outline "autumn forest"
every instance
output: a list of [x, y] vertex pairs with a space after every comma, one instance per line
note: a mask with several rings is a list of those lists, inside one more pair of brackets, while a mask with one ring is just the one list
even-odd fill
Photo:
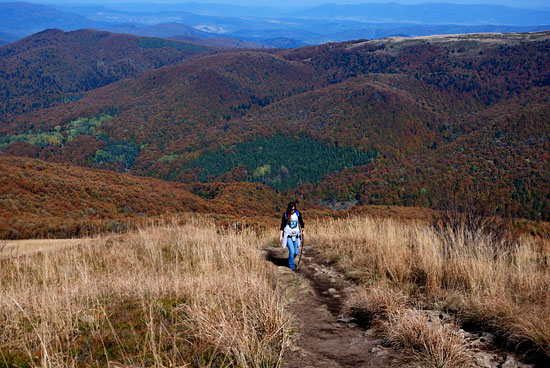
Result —
[[54, 232], [75, 235], [91, 227], [116, 228], [123, 219], [192, 211], [232, 215], [237, 213], [274, 216], [289, 198], [297, 198], [314, 211], [326, 211], [319, 205], [346, 200], [358, 206], [381, 205], [440, 208], [446, 197], [466, 198], [474, 193], [487, 199], [496, 215], [540, 221], [550, 221], [550, 32], [510, 34], [480, 34], [350, 41], [284, 50], [276, 49], [248, 50], [206, 47], [180, 41], [124, 35], [90, 30], [72, 31], [46, 30], [0, 48], [0, 225], [2, 238], [34, 237]]

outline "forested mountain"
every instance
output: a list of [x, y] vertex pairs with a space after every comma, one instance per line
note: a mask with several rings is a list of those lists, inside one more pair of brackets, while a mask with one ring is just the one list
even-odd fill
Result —
[[194, 57], [215, 52], [210, 48], [189, 43], [87, 30], [68, 32], [51, 29], [33, 35], [13, 43], [0, 47], [0, 119], [8, 115], [27, 112], [82, 97], [83, 93], [125, 78], [134, 77], [143, 71], [175, 64]]
[[[445, 191], [464, 193], [476, 188], [491, 195], [496, 208], [503, 214], [550, 220], [550, 54], [550, 32], [521, 34], [487, 34], [431, 37], [410, 39], [397, 37], [370, 41], [352, 41], [281, 51], [242, 51], [202, 56], [174, 65], [146, 71], [129, 78], [89, 91], [80, 99], [32, 111], [3, 114], [0, 129], [0, 149], [7, 153], [122, 171], [188, 183], [226, 181], [258, 181], [312, 200], [357, 200], [361, 204], [403, 204], [435, 207]], [[323, 145], [327, 157], [334, 157], [328, 165], [295, 147], [316, 147], [315, 143]], [[286, 158], [289, 151], [296, 151], [306, 162]], [[263, 162], [246, 160], [251, 155], [262, 158]], [[160, 47], [166, 53], [172, 47]]]

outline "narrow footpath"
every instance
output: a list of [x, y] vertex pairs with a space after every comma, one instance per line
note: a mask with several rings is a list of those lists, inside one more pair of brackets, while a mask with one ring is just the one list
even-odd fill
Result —
[[352, 319], [341, 314], [343, 301], [348, 293], [352, 293], [355, 288], [353, 284], [346, 280], [311, 246], [305, 246], [300, 266], [295, 275], [288, 267], [288, 251], [282, 248], [265, 248], [267, 259], [278, 266], [284, 280], [295, 289], [293, 296], [292, 311], [298, 323], [298, 331], [293, 344], [285, 355], [283, 367], [296, 368], [379, 367], [413, 367], [404, 363], [404, 356], [399, 352], [387, 347], [382, 346], [382, 340], [373, 329], [365, 331], [357, 326]]
[[[292, 272], [288, 267], [288, 251], [282, 248], [264, 248], [266, 259], [276, 265], [281, 273], [282, 280], [292, 289], [292, 299], [291, 310], [297, 322], [297, 331], [292, 344], [285, 354], [283, 368], [317, 368], [362, 367], [392, 368], [416, 367], [401, 350], [384, 346], [381, 331], [375, 327], [366, 330], [359, 327], [351, 317], [342, 314], [343, 301], [356, 290], [356, 285], [345, 279], [332, 262], [323, 257], [313, 246], [305, 245], [300, 265], [296, 273]], [[494, 368], [531, 368], [535, 365], [521, 363], [515, 355], [497, 348], [491, 344], [492, 337], [485, 333], [472, 333], [463, 331], [473, 348], [475, 367]]]

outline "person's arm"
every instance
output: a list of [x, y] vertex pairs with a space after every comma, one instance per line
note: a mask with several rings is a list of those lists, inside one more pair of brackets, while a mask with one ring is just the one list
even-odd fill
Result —
[[304, 223], [301, 213], [300, 213], [298, 217], [299, 222], [302, 234], [304, 231]]
[[283, 240], [283, 236], [284, 228], [285, 227], [287, 222], [285, 218], [285, 217], [284, 213], [282, 216], [280, 228], [280, 233], [279, 240], [281, 244]]

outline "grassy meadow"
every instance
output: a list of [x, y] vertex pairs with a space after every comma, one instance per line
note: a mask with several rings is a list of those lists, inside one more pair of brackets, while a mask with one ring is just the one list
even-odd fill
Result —
[[[359, 318], [364, 325], [379, 324], [385, 329], [388, 342], [407, 349], [427, 367], [463, 367], [471, 363], [471, 356], [466, 339], [460, 332], [459, 325], [493, 332], [512, 349], [550, 357], [550, 267], [548, 263], [550, 254], [550, 240], [525, 236], [513, 241], [496, 235], [483, 226], [472, 232], [465, 226], [436, 228], [428, 223], [358, 216], [345, 219], [327, 219], [315, 221], [312, 226], [308, 226], [309, 241], [324, 252], [344, 270], [348, 276], [360, 284], [359, 292], [347, 300], [347, 310]], [[431, 319], [425, 310], [447, 311], [455, 320], [447, 323]]]
[[148, 366], [164, 367], [207, 366], [278, 367], [292, 327], [289, 315], [285, 313], [285, 296], [277, 282], [276, 268], [263, 260], [258, 244], [266, 241], [254, 233], [245, 230], [241, 233], [220, 230], [207, 218], [190, 219], [186, 224], [153, 226], [121, 236], [105, 236], [87, 239], [72, 247], [63, 247], [52, 251], [0, 260], [0, 367], [33, 366], [52, 367], [111, 366], [123, 367]]
[[[25, 241], [18, 253], [4, 251], [0, 266], [0, 367], [150, 366], [155, 367], [280, 367], [294, 329], [293, 320], [288, 308], [290, 298], [275, 266], [265, 261], [261, 247], [276, 244], [276, 231], [224, 230], [207, 217], [193, 215], [172, 223], [151, 225], [123, 235], [108, 235], [61, 242], [50, 251], [44, 241]], [[525, 235], [514, 240], [497, 236], [486, 228], [471, 231], [464, 227], [435, 227], [424, 221], [355, 215], [348, 218], [310, 219], [307, 225], [307, 242], [325, 254], [359, 285], [358, 291], [346, 300], [347, 312], [355, 316], [364, 327], [376, 325], [384, 332], [388, 344], [404, 349], [423, 367], [464, 367], [472, 365], [472, 350], [460, 327], [494, 332], [511, 349], [550, 357], [550, 240]], [[434, 318], [442, 311], [451, 319]]]

